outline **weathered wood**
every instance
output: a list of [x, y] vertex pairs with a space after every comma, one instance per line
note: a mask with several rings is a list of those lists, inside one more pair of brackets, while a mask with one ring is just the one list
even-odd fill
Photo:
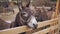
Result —
[[[0, 34], [16, 34], [28, 31], [33, 30], [31, 29], [30, 29], [26, 26], [20, 26], [22, 27], [18, 27], [9, 29], [4, 30], [0, 30]], [[53, 24], [57, 22], [54, 22], [58, 20], [58, 18], [57, 18], [55, 19], [54, 19], [42, 22], [38, 22], [38, 28], [43, 27], [47, 25]], [[55, 27], [56, 27], [56, 26], [55, 25]]]
[[33, 33], [34, 34], [42, 34], [43, 33], [44, 34], [56, 29], [57, 27], [58, 29], [58, 25], [57, 25], [50, 27], [41, 31]]
[[[57, 23], [58, 19], [59, 18], [54, 18], [56, 19], [53, 19], [41, 22], [38, 22], [38, 28], [44, 27], [45, 26], [50, 25], [50, 27], [37, 32], [31, 34], [45, 34], [49, 32], [53, 31], [52, 34], [54, 34], [54, 30], [57, 29], [58, 29], [58, 21]], [[4, 30], [0, 30], [0, 34], [17, 34], [29, 31], [32, 31], [32, 29], [31, 29], [26, 26], [21, 26], [19, 27], [13, 28]], [[59, 7], [59, 0], [58, 0], [56, 8], [56, 12], [54, 13], [57, 13], [53, 16], [58, 17], [58, 13], [59, 9], [58, 11]], [[57, 33], [58, 34], [58, 30]]]
[[57, 0], [56, 7], [55, 17], [58, 17], [59, 11], [59, 6], [60, 0]]

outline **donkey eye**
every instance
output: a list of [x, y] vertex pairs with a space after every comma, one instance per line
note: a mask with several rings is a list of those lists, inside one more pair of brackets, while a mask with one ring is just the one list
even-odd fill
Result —
[[23, 13], [23, 15], [25, 14], [27, 13]]
[[27, 13], [22, 13], [22, 15], [25, 15]]

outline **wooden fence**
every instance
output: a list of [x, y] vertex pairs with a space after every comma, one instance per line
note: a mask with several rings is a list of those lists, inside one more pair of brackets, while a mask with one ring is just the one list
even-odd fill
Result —
[[0, 30], [0, 34], [20, 34], [24, 32], [27, 34], [59, 34], [58, 25], [59, 27], [58, 22], [58, 18], [54, 18], [56, 19], [47, 20], [49, 21], [38, 22], [38, 28], [35, 30], [31, 30], [33, 29], [26, 27], [28, 26], [24, 26], [13, 28], [4, 30]]
[[[31, 30], [33, 29], [26, 27], [28, 26], [22, 26], [14, 28], [2, 30], [0, 30], [0, 34], [19, 34], [23, 33], [30, 34], [59, 34], [59, 28], [58, 30], [59, 26], [58, 23], [59, 25], [58, 19], [59, 21], [59, 18], [54, 18], [56, 19], [53, 19], [41, 22], [38, 22], [38, 28], [35, 30]], [[60, 1], [58, 0], [57, 3], [56, 9], [56, 13], [55, 16], [57, 17], [59, 12], [58, 10], [59, 8], [59, 3]]]

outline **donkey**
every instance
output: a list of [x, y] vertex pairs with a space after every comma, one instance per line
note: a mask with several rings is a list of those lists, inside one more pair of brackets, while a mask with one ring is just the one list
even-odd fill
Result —
[[[32, 13], [31, 11], [33, 11], [28, 8], [24, 8], [26, 9], [23, 9], [19, 12], [18, 13], [16, 16], [15, 23], [14, 21], [14, 26], [12, 27], [16, 27], [26, 25], [31, 28], [34, 29], [38, 28], [37, 27], [37, 22], [35, 17]], [[20, 13], [21, 13], [21, 14], [20, 15]]]
[[26, 25], [31, 28], [34, 29], [36, 29], [38, 25], [37, 26], [37, 22], [34, 15], [32, 14], [32, 10], [30, 10], [30, 9], [26, 7], [27, 8], [21, 10], [21, 12], [20, 10], [16, 16], [16, 18], [14, 22], [9, 21], [5, 21], [2, 19], [0, 19], [1, 24], [0, 22], [1, 26], [0, 24], [0, 30], [6, 29], [10, 28], [15, 27]]
[[35, 12], [34, 13], [36, 18], [38, 22], [41, 21], [39, 22], [44, 21], [48, 20], [48, 16], [46, 10], [43, 8], [45, 7], [41, 8], [35, 8]]
[[[48, 16], [46, 11], [44, 7], [42, 8], [37, 8], [35, 7], [31, 4], [32, 0], [29, 0], [27, 4], [26, 3], [26, 7], [30, 8], [31, 9], [33, 14], [38, 22], [41, 21], [43, 21], [48, 20]], [[23, 6], [25, 6], [24, 4]]]
[[16, 16], [15, 22], [13, 24], [15, 25], [12, 27], [16, 27], [26, 25], [31, 28], [34, 29], [38, 28], [37, 27], [37, 22], [35, 17], [32, 12], [32, 10], [28, 7], [24, 6], [23, 2], [19, 2], [21, 3], [18, 3], [19, 11], [17, 15]]
[[11, 22], [7, 21], [4, 21], [4, 20], [0, 18], [0, 30], [2, 30], [10, 28]]

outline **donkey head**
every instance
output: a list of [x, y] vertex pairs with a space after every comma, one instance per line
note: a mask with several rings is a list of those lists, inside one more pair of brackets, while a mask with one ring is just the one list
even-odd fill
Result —
[[[33, 29], [36, 29], [37, 27], [37, 22], [35, 18], [35, 16], [33, 16], [32, 10], [28, 7], [30, 3], [30, 0], [29, 1], [28, 3], [20, 2], [20, 5], [22, 9], [20, 9], [21, 11], [20, 10], [21, 16], [23, 19], [23, 21], [27, 22], [26, 25]], [[25, 5], [27, 6], [24, 6]], [[24, 8], [23, 9], [23, 7], [24, 7]]]
[[27, 26], [28, 26], [33, 29], [36, 29], [37, 27], [37, 22], [35, 16], [34, 17], [31, 11], [33, 11], [28, 8], [24, 8], [26, 9], [22, 9], [21, 14], [22, 18], [26, 21], [27, 21]]

